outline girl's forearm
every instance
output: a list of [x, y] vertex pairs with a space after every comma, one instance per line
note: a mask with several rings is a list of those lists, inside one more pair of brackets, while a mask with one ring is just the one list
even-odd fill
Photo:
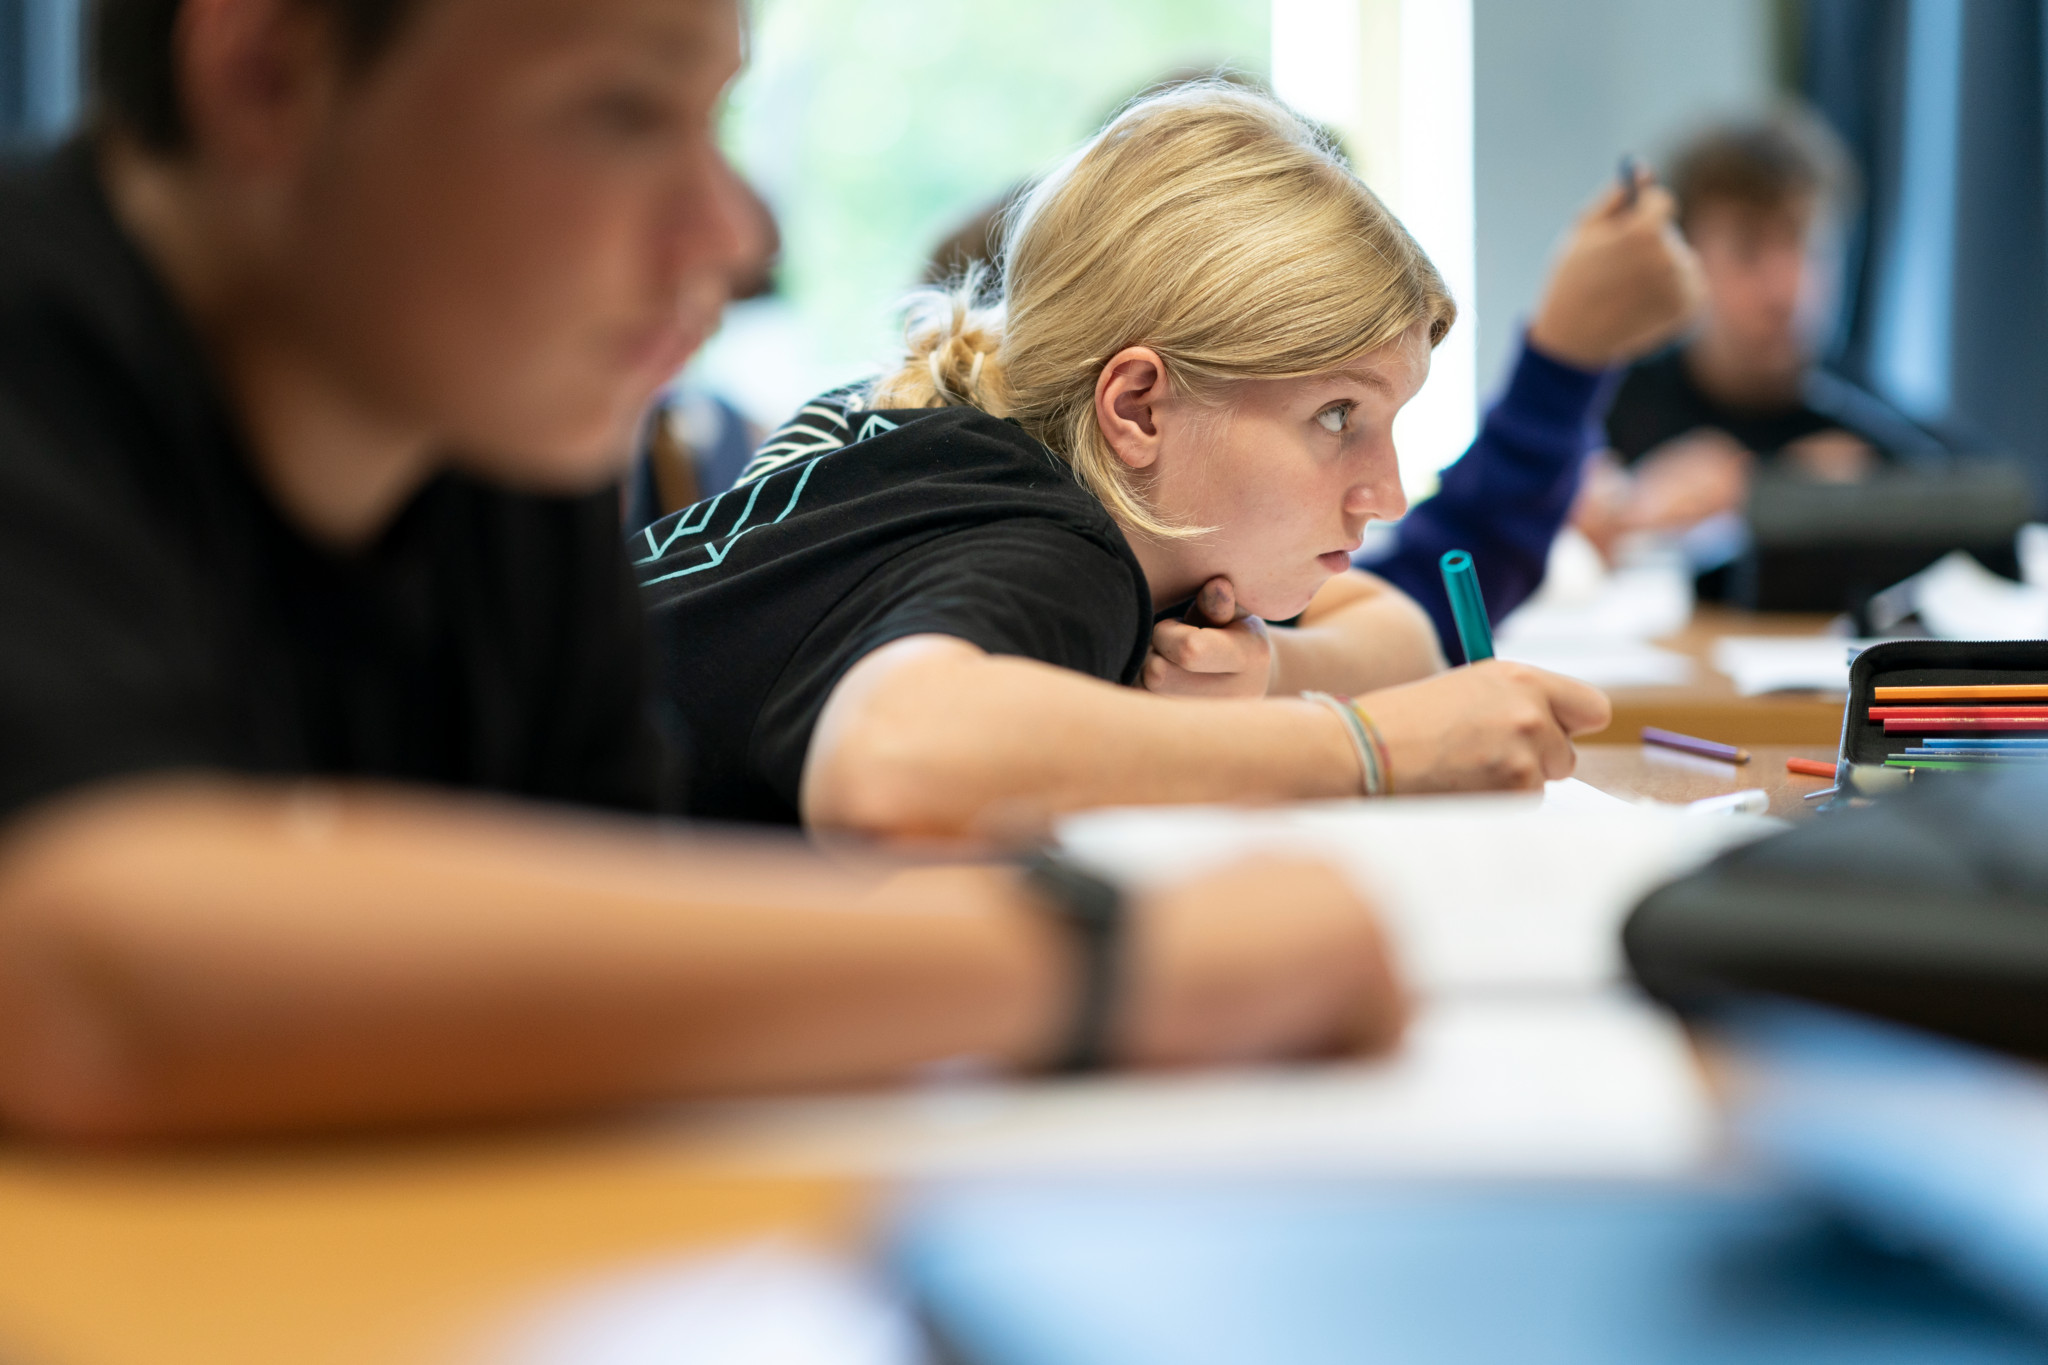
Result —
[[1106, 805], [1330, 798], [1359, 793], [1359, 763], [1342, 723], [1321, 706], [1294, 699], [1239, 701], [1184, 700], [1117, 686], [1036, 661], [992, 656], [946, 636], [897, 641], [863, 660], [843, 680], [820, 719], [806, 764], [803, 797], [807, 825], [900, 836], [1028, 836], [1062, 813]]
[[1322, 590], [1295, 628], [1274, 628], [1270, 633], [1274, 655], [1272, 696], [1292, 696], [1308, 690], [1353, 695], [1410, 682], [1441, 672], [1447, 666], [1432, 620], [1412, 599], [1392, 586], [1357, 570], [1333, 580]]

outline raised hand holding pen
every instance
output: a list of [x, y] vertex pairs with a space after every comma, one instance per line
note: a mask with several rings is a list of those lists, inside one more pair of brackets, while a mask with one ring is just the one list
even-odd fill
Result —
[[1239, 613], [1233, 587], [1228, 579], [1220, 576], [1205, 582], [1182, 621], [1164, 621], [1154, 627], [1150, 653], [1143, 672], [1143, 687], [1159, 694], [1206, 698], [1255, 698], [1267, 695], [1273, 674], [1272, 644], [1265, 624], [1260, 618]]
[[1703, 297], [1704, 287], [1696, 257], [1677, 232], [1675, 199], [1632, 157], [1625, 173], [1633, 179], [1608, 185], [1574, 227], [1561, 248], [1529, 332], [1529, 343], [1548, 357], [1594, 371], [1633, 360], [1667, 341], [1690, 321]]

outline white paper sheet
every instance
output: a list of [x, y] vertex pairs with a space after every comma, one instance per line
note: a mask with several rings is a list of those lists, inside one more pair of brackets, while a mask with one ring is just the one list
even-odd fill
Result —
[[482, 1365], [924, 1365], [928, 1361], [909, 1313], [871, 1276], [847, 1264], [789, 1246], [766, 1242], [723, 1254], [631, 1268], [569, 1290], [529, 1312], [470, 1357]]
[[[1964, 640], [2007, 640], [2048, 638], [2048, 585], [2022, 584], [1993, 573], [1966, 552], [1955, 551], [1920, 573], [1913, 581], [1912, 602], [1921, 622], [1935, 637]], [[2044, 556], [2039, 549], [2029, 549], [2036, 562]]]
[[1698, 1172], [1717, 1138], [1713, 1112], [1683, 1034], [1666, 1014], [1618, 992], [1440, 1000], [1421, 1010], [1400, 1053], [1385, 1061], [1183, 1076], [1122, 1076], [1030, 1083], [954, 1084], [900, 1096], [778, 1101], [695, 1107], [682, 1114], [682, 1132], [717, 1150], [730, 1148], [753, 1163], [914, 1177], [1017, 1174], [1160, 1174], [1213, 1173], [1540, 1178], [1665, 1178]]
[[2048, 524], [2030, 523], [2021, 527], [2016, 537], [2016, 553], [2023, 582], [2031, 587], [2048, 588]]
[[1525, 1178], [1664, 1178], [1697, 1173], [1715, 1144], [1714, 1115], [1678, 1025], [1619, 984], [1618, 924], [1644, 892], [1726, 847], [1777, 827], [1778, 822], [1633, 806], [1575, 779], [1550, 785], [1544, 796], [1362, 801], [1255, 811], [1189, 807], [1096, 813], [1067, 822], [1061, 832], [1068, 851], [1136, 883], [1185, 875], [1254, 849], [1313, 850], [1347, 868], [1379, 905], [1419, 1005], [1402, 1050], [1387, 1060], [1224, 1073], [1016, 1082], [956, 1079], [908, 1093], [687, 1106], [677, 1113], [677, 1139], [698, 1155], [732, 1154], [750, 1165], [911, 1177], [1014, 1174], [1254, 1173]]
[[1608, 813], [1632, 808], [1633, 804], [1576, 778], [1568, 778], [1546, 783], [1540, 809], [1541, 813], [1552, 815], [1559, 814]]
[[1725, 636], [1715, 642], [1712, 660], [1715, 668], [1730, 678], [1740, 696], [1753, 696], [1778, 691], [1815, 690], [1846, 693], [1853, 654], [1880, 641], [1833, 636]]
[[1520, 650], [1546, 641], [1582, 646], [1595, 642], [1645, 641], [1674, 634], [1689, 622], [1694, 604], [1692, 573], [1677, 556], [1648, 557], [1609, 571], [1589, 541], [1569, 528], [1556, 538], [1549, 557], [1544, 583], [1535, 596], [1498, 623], [1496, 645]]
[[1621, 979], [1618, 926], [1647, 891], [1698, 866], [1720, 850], [1779, 829], [1778, 822], [1756, 817], [1690, 818], [1681, 807], [1632, 806], [1575, 780], [1552, 784], [1545, 798], [1503, 796], [1405, 799], [1314, 804], [1275, 809], [1153, 808], [1093, 813], [1064, 822], [1059, 833], [1067, 851], [1122, 878], [1142, 883], [1178, 877], [1255, 850], [1282, 849], [1318, 853], [1346, 868], [1384, 916], [1410, 986], [1422, 992], [1507, 988], [1587, 989]]
[[1599, 688], [1684, 685], [1692, 680], [1697, 669], [1689, 657], [1667, 649], [1635, 641], [1559, 640], [1543, 638], [1497, 645], [1497, 656], [1575, 678]]

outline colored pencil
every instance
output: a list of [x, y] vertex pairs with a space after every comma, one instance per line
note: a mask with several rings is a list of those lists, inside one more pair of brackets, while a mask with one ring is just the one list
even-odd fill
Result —
[[1923, 770], [1963, 772], [2012, 767], [2042, 767], [2039, 761], [1952, 757], [1939, 759], [1895, 756], [1885, 759], [1885, 767]]
[[1906, 719], [1932, 714], [1953, 715], [1989, 716], [2011, 718], [2048, 717], [2048, 705], [2007, 704], [1973, 705], [1950, 704], [1918, 706], [1873, 706], [1868, 710], [1869, 720]]
[[2048, 717], [2034, 717], [2007, 719], [1971, 716], [1932, 715], [1911, 719], [1887, 720], [1883, 722], [1884, 732], [1905, 734], [1985, 730], [1997, 732], [2031, 732], [2048, 731]]
[[2048, 752], [2048, 738], [2003, 737], [1999, 738], [1930, 738], [1923, 741], [1928, 748], [1949, 751], [2005, 751]]
[[2048, 701], [2048, 684], [1990, 684], [1984, 685], [1904, 686], [1881, 686], [1874, 688], [1874, 701], [1970, 701], [2030, 699]]
[[1641, 742], [1741, 765], [1750, 762], [1751, 756], [1748, 751], [1735, 746], [1647, 726], [1641, 729]]
[[1787, 771], [1798, 774], [1820, 777], [1833, 778], [1837, 775], [1837, 766], [1832, 763], [1797, 757], [1791, 757], [1786, 760]]
[[1884, 767], [1912, 771], [1944, 771], [1961, 772], [1974, 770], [1971, 765], [1960, 762], [1947, 762], [1932, 760], [1911, 760], [1886, 758]]
[[2048, 751], [1959, 750], [1913, 746], [1903, 750], [1903, 757], [1920, 758], [1937, 758], [1976, 762], [2007, 762], [2036, 763], [2048, 761]]

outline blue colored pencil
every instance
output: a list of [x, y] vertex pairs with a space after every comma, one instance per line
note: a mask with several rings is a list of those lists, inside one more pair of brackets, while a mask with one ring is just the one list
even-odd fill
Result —
[[1979, 749], [1907, 749], [1902, 756], [1911, 759], [1953, 759], [1959, 763], [2048, 763], [2048, 753], [2020, 753], [2007, 748], [1989, 752]]
[[1987, 751], [2048, 752], [2048, 738], [1950, 738], [1928, 737], [1921, 742], [1929, 750], [1948, 750], [1960, 752]]

